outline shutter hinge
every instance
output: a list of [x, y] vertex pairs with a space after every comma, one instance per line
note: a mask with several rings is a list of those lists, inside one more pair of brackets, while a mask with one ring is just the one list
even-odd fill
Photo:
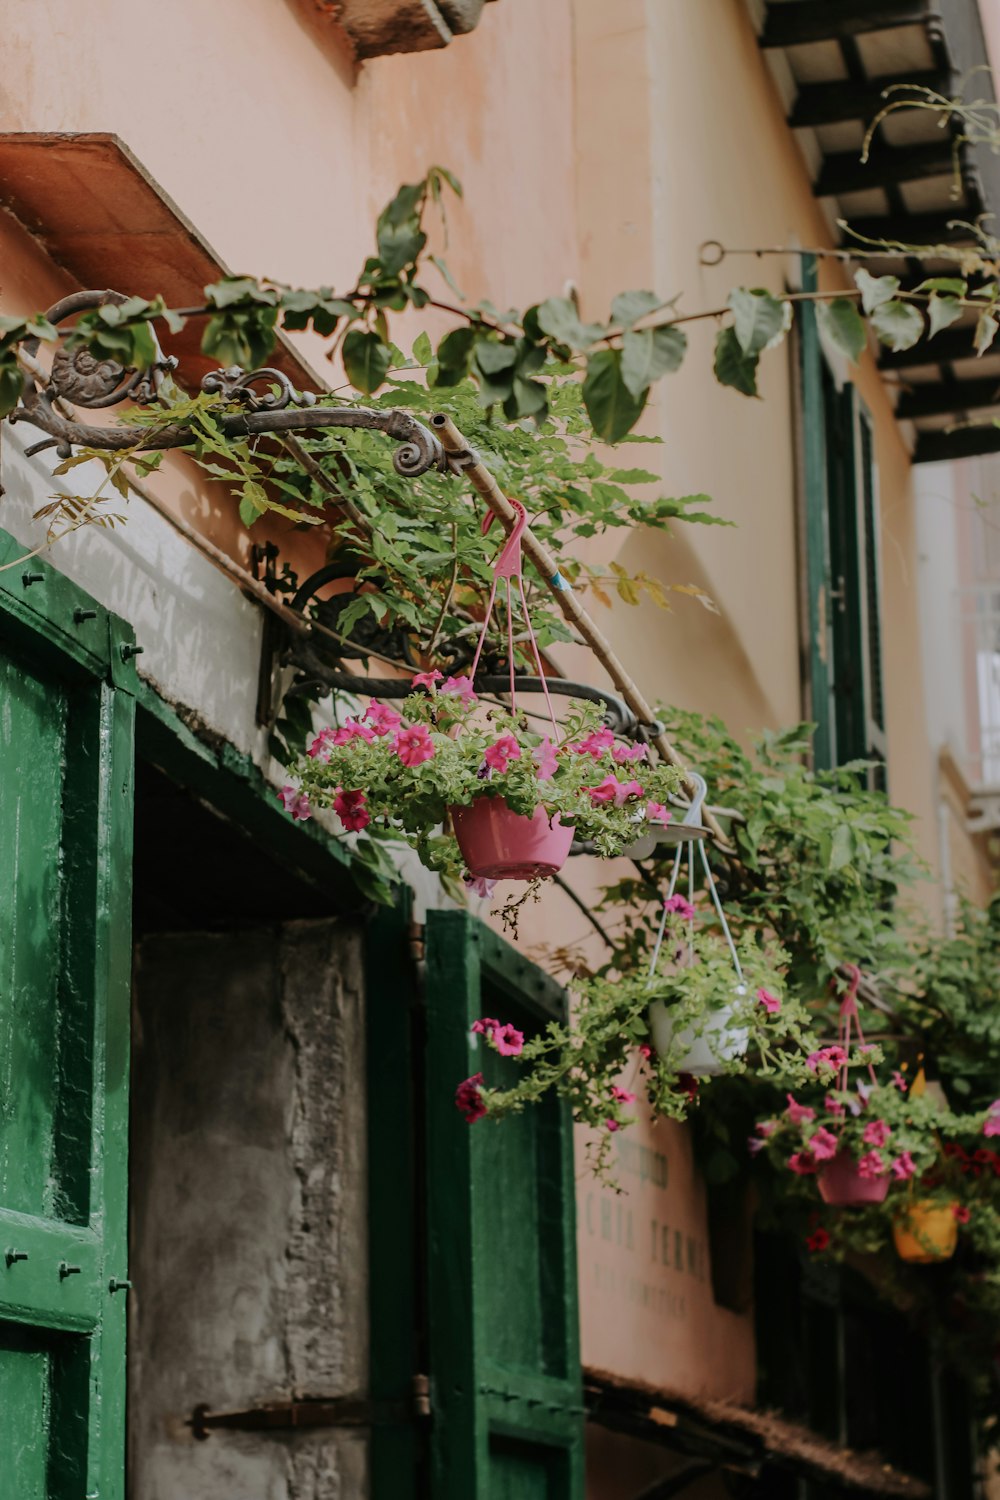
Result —
[[409, 1401], [372, 1401], [360, 1396], [346, 1396], [270, 1402], [239, 1410], [214, 1411], [206, 1404], [197, 1405], [186, 1422], [196, 1440], [207, 1440], [213, 1430], [224, 1429], [235, 1431], [272, 1431], [399, 1426], [427, 1419], [431, 1412], [428, 1376], [420, 1374], [413, 1376]]

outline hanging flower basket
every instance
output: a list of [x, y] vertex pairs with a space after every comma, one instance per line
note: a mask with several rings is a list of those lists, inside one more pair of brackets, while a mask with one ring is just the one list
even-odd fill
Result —
[[817, 1173], [817, 1185], [822, 1200], [830, 1206], [851, 1207], [878, 1204], [884, 1201], [888, 1193], [891, 1179], [887, 1170], [883, 1170], [879, 1175], [866, 1174], [865, 1157], [859, 1162], [848, 1149], [843, 1149], [820, 1167]]
[[503, 797], [480, 796], [469, 806], [454, 805], [449, 808], [458, 845], [470, 876], [491, 880], [506, 879], [528, 880], [549, 877], [559, 872], [568, 855], [574, 832], [572, 826], [563, 826], [557, 813], [552, 819], [542, 805], [530, 817], [513, 811]]
[[[749, 1043], [749, 1027], [738, 1023], [736, 1006], [725, 1006], [705, 1012], [700, 1019], [677, 1030], [676, 1011], [667, 1000], [657, 999], [650, 1004], [648, 1020], [654, 1049], [662, 1056], [675, 1056], [678, 1049], [684, 1049], [676, 1065], [678, 1071], [697, 1077], [716, 1077], [733, 1070], [728, 1066], [746, 1054]], [[738, 995], [746, 995], [746, 987], [742, 985], [736, 987]]]
[[917, 1264], [930, 1264], [947, 1260], [954, 1254], [958, 1241], [957, 1200], [925, 1199], [911, 1202], [895, 1216], [893, 1223], [893, 1238], [897, 1254], [905, 1262]]

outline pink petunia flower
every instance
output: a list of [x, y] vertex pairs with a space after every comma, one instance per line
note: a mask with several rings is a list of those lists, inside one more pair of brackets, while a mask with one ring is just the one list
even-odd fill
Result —
[[333, 732], [330, 741], [333, 746], [340, 746], [349, 743], [356, 738], [362, 738], [370, 744], [375, 738], [375, 732], [370, 728], [351, 718]]
[[757, 1123], [755, 1127], [755, 1131], [757, 1135], [765, 1139], [774, 1133], [779, 1128], [779, 1122], [775, 1120], [766, 1120]]
[[786, 1096], [788, 1102], [788, 1106], [785, 1112], [793, 1124], [799, 1125], [812, 1122], [815, 1118], [815, 1111], [809, 1107], [800, 1105], [789, 1092]]
[[547, 735], [540, 745], [532, 753], [532, 758], [536, 765], [536, 775], [538, 780], [547, 780], [553, 776], [558, 767], [557, 754]]
[[470, 892], [486, 900], [492, 896], [497, 882], [482, 876], [475, 877], [467, 872], [463, 876], [463, 883]]
[[963, 1204], [955, 1203], [952, 1207], [953, 1215], [957, 1223], [964, 1224], [968, 1223], [971, 1216], [969, 1208]]
[[758, 1137], [752, 1136], [748, 1138], [746, 1143], [748, 1152], [751, 1156], [755, 1156], [761, 1152], [765, 1147], [765, 1141]]
[[598, 786], [589, 788], [588, 792], [594, 806], [613, 802], [616, 807], [622, 807], [629, 797], [642, 797], [642, 788], [637, 781], [622, 783], [613, 775], [608, 774]]
[[519, 1056], [524, 1046], [524, 1035], [511, 1024], [507, 1023], [493, 1031], [491, 1040], [498, 1053], [504, 1056]]
[[290, 815], [293, 821], [306, 821], [313, 813], [307, 795], [291, 785], [285, 785], [277, 795], [285, 809]]
[[473, 1033], [491, 1037], [494, 1032], [500, 1029], [501, 1023], [496, 1018], [479, 1018], [472, 1024], [471, 1029]]
[[774, 1015], [781, 1011], [782, 1003], [780, 998], [776, 996], [765, 988], [760, 988], [756, 993], [756, 999], [769, 1015]]
[[908, 1087], [907, 1082], [903, 1074], [898, 1070], [894, 1070], [891, 1076], [891, 1081], [901, 1093], [905, 1093]]
[[491, 770], [505, 772], [510, 761], [520, 759], [522, 753], [521, 748], [513, 735], [509, 734], [503, 736], [492, 745], [487, 748], [484, 754], [484, 760]]
[[376, 736], [382, 737], [396, 730], [402, 724], [402, 716], [392, 708], [371, 698], [368, 704], [364, 717], [372, 727]]
[[647, 748], [644, 744], [632, 745], [634, 746], [616, 745], [613, 751], [613, 757], [616, 762], [621, 763], [643, 760], [647, 758]]
[[358, 790], [345, 791], [340, 789], [335, 797], [332, 805], [345, 829], [349, 831], [362, 831], [372, 819], [366, 805], [365, 792]]
[[434, 691], [436, 683], [442, 679], [442, 673], [436, 669], [415, 674], [411, 680], [411, 687], [415, 688], [423, 686], [430, 691]]
[[825, 1098], [824, 1105], [827, 1111], [834, 1116], [843, 1116], [846, 1112], [845, 1105], [835, 1095], [828, 1093]]
[[646, 805], [646, 820], [652, 823], [666, 824], [670, 822], [672, 815], [669, 809], [662, 803], [651, 801]]
[[806, 1248], [811, 1253], [821, 1253], [829, 1247], [830, 1241], [830, 1233], [825, 1229], [821, 1227], [812, 1232], [806, 1239]]
[[828, 1068], [836, 1071], [846, 1063], [847, 1055], [844, 1049], [836, 1044], [818, 1049], [807, 1056], [806, 1063], [807, 1067], [815, 1074], [822, 1068]]
[[880, 1148], [886, 1145], [891, 1135], [891, 1129], [885, 1120], [880, 1118], [872, 1121], [865, 1128], [862, 1137], [864, 1144]]
[[401, 762], [408, 767], [414, 768], [434, 757], [435, 751], [429, 730], [424, 725], [417, 725], [397, 732], [394, 741], [394, 746]]
[[614, 748], [614, 735], [609, 729], [604, 728], [593, 732], [582, 740], [569, 746], [574, 753], [591, 755], [595, 760], [600, 758], [606, 751]]
[[442, 682], [440, 693], [458, 696], [466, 706], [477, 700], [477, 696], [473, 689], [472, 679], [467, 675], [463, 674], [458, 676], [449, 676]]
[[460, 1083], [456, 1090], [455, 1103], [467, 1122], [471, 1124], [485, 1116], [487, 1111], [480, 1092], [485, 1083], [483, 1074], [479, 1072]]
[[639, 1054], [643, 1059], [648, 1060], [652, 1058], [654, 1050], [650, 1044], [646, 1043], [642, 1043], [637, 1046], [637, 1050]]
[[869, 1180], [884, 1175], [886, 1169], [884, 1161], [878, 1150], [871, 1150], [860, 1158], [857, 1165], [858, 1175], [863, 1179]]
[[663, 907], [667, 913], [675, 913], [685, 920], [693, 920], [695, 913], [695, 907], [683, 897], [679, 895], [674, 895], [664, 900]]
[[914, 1177], [916, 1170], [916, 1166], [912, 1156], [908, 1151], [904, 1151], [891, 1162], [891, 1171], [895, 1180], [904, 1181]]
[[329, 759], [329, 750], [333, 743], [334, 730], [325, 726], [312, 741], [307, 750], [307, 755], [311, 758]]
[[1000, 1099], [992, 1102], [988, 1108], [987, 1115], [983, 1130], [983, 1134], [988, 1137], [1000, 1135]]
[[811, 1155], [818, 1161], [830, 1160], [836, 1155], [839, 1148], [839, 1142], [835, 1135], [824, 1127], [820, 1127], [808, 1142], [808, 1148]]
[[613, 1118], [608, 1118], [605, 1123], [608, 1131], [612, 1133], [617, 1132], [620, 1127], [619, 1122]]
[[626, 1103], [634, 1102], [636, 1098], [636, 1094], [625, 1089], [617, 1085], [613, 1085], [610, 1090], [612, 1098], [619, 1102]]
[[802, 1176], [814, 1174], [817, 1170], [817, 1161], [808, 1150], [802, 1150], [789, 1156], [787, 1160], [787, 1166], [794, 1174]]

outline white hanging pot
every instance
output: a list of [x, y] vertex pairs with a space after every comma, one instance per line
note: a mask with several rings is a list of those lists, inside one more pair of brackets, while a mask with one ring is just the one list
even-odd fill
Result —
[[[703, 1020], [689, 1025], [676, 1034], [673, 1008], [663, 1000], [655, 1000], [650, 1004], [648, 1017], [653, 1046], [660, 1055], [671, 1056], [679, 1046], [686, 1050], [676, 1065], [678, 1070], [699, 1077], [714, 1077], [723, 1073], [727, 1064], [744, 1055], [750, 1042], [747, 1028], [734, 1024], [735, 1007], [726, 1006], [707, 1012]], [[741, 985], [735, 990], [738, 996], [745, 994], [745, 987]]]

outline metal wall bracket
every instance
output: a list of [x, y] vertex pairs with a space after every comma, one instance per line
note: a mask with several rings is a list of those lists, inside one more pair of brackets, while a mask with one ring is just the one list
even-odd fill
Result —
[[404, 1425], [427, 1419], [431, 1412], [428, 1376], [419, 1374], [413, 1377], [410, 1399], [393, 1402], [372, 1401], [363, 1396], [342, 1396], [270, 1402], [243, 1409], [213, 1411], [207, 1403], [197, 1405], [186, 1422], [196, 1440], [206, 1441], [214, 1430], [253, 1432], [284, 1432], [295, 1430], [367, 1428]]

